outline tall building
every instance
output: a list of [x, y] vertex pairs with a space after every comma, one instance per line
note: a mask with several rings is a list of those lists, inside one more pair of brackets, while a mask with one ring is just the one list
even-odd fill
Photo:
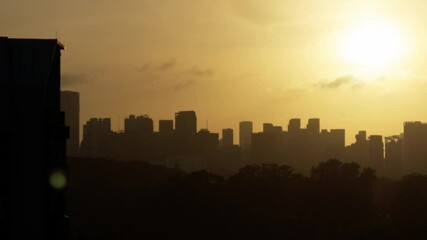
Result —
[[242, 149], [244, 154], [247, 154], [251, 146], [251, 138], [253, 131], [253, 123], [249, 121], [243, 121], [239, 123], [239, 145]]
[[193, 137], [196, 135], [197, 131], [197, 120], [196, 113], [193, 111], [181, 111], [177, 113], [175, 113], [175, 132], [178, 136], [189, 137]]
[[288, 132], [291, 134], [295, 134], [299, 132], [301, 128], [301, 120], [299, 119], [290, 119], [288, 126]]
[[111, 157], [111, 151], [113, 151], [113, 147], [111, 125], [111, 118], [106, 118], [102, 119], [92, 118], [83, 125], [83, 138], [81, 144], [81, 152], [82, 156], [89, 157]]
[[346, 152], [345, 161], [350, 162], [354, 162], [359, 164], [363, 167], [373, 167], [371, 166], [370, 157], [370, 144], [368, 140], [367, 139], [367, 132], [363, 130], [364, 131], [359, 131], [355, 136], [356, 141], [352, 144], [351, 145], [346, 147]]
[[316, 134], [316, 135], [320, 133], [320, 119], [316, 118], [313, 118], [308, 120], [307, 128], [307, 132], [312, 135]]
[[376, 170], [378, 175], [381, 176], [383, 175], [384, 161], [384, 148], [383, 139], [381, 135], [371, 135], [369, 138], [369, 167], [371, 167], [375, 170]]
[[234, 143], [233, 138], [233, 129], [227, 128], [229, 129], [223, 129], [222, 132], [222, 146], [224, 147], [228, 147], [233, 146]]
[[66, 126], [69, 126], [70, 132], [70, 136], [67, 142], [67, 156], [78, 156], [79, 152], [80, 132], [79, 124], [80, 126], [80, 97], [78, 92], [68, 91], [61, 91], [61, 96], [60, 100], [61, 102], [61, 109], [65, 114], [65, 122]]
[[330, 132], [330, 139], [329, 139], [331, 144], [340, 148], [344, 148], [345, 146], [345, 129], [331, 129]]
[[415, 172], [426, 174], [427, 172], [427, 123], [415, 122], [404, 122], [403, 152], [404, 174], [409, 174]]
[[402, 158], [403, 140], [403, 136], [391, 136], [385, 138], [385, 155], [384, 174], [385, 176], [390, 178], [397, 179], [401, 177], [402, 173]]
[[172, 135], [174, 130], [173, 125], [173, 120], [159, 120], [159, 132], [161, 135], [165, 135], [169, 136]]
[[263, 123], [263, 132], [266, 133], [273, 133], [274, 131], [274, 125], [271, 123]]
[[64, 189], [66, 182], [66, 140], [70, 131], [65, 125], [64, 113], [60, 109], [60, 56], [64, 46], [55, 39], [44, 40], [28, 39], [12, 39], [0, 36], [0, 107], [2, 114], [0, 120], [0, 190], [0, 232], [2, 239], [67, 239], [67, 226]]
[[209, 159], [215, 159], [217, 155], [219, 148], [219, 134], [217, 133], [212, 133], [206, 129], [202, 129], [196, 134], [195, 139], [193, 153], [197, 155], [206, 157]]
[[252, 133], [251, 158], [251, 162], [259, 164], [260, 163], [277, 163], [278, 138], [277, 134], [273, 132], [262, 132], [258, 133]]
[[328, 159], [334, 158], [338, 159], [342, 159], [344, 158], [345, 150], [345, 129], [331, 129], [330, 131], [324, 130], [321, 131], [320, 136], [320, 143], [322, 144], [321, 148], [323, 149], [323, 159], [327, 160]]
[[140, 136], [147, 136], [153, 133], [153, 120], [146, 115], [137, 116], [133, 115], [130, 115], [129, 117], [124, 120], [124, 129], [125, 133], [134, 133]]
[[367, 141], [367, 132], [365, 131], [359, 131], [359, 132], [356, 136], [356, 143], [363, 143]]

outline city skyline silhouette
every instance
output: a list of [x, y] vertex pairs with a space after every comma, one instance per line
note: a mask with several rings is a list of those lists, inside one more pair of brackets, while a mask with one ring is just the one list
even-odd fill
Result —
[[126, 115], [148, 113], [154, 119], [171, 118], [169, 114], [188, 109], [197, 111], [202, 125], [208, 119], [211, 131], [217, 132], [226, 127], [236, 129], [240, 120], [248, 119], [254, 122], [254, 131], [261, 131], [263, 121], [283, 126], [288, 119], [295, 117], [306, 119], [317, 117], [321, 119], [325, 128], [342, 128], [347, 130], [349, 143], [361, 128], [372, 134], [390, 136], [403, 130], [402, 122], [427, 119], [427, 114], [422, 109], [426, 91], [424, 62], [426, 35], [423, 28], [425, 3], [417, 1], [371, 2], [366, 0], [345, 2], [334, 0], [296, 2], [271, 0], [264, 1], [222, 0], [216, 2], [183, 0], [179, 2], [168, 1], [132, 0], [122, 4], [109, 0], [102, 4], [92, 3], [46, 1], [44, 5], [23, 0], [18, 3], [7, 1], [0, 10], [4, 20], [2, 35], [27, 38], [58, 38], [67, 46], [62, 63], [62, 90], [79, 91], [82, 95], [81, 123], [92, 117], [111, 117], [114, 130]]
[[74, 240], [207, 239], [427, 239], [427, 93], [427, 32], [425, 28], [427, 1], [404, 0], [263, 0], [128, 0], [62, 1], [2, 0], [0, 7], [0, 239]]

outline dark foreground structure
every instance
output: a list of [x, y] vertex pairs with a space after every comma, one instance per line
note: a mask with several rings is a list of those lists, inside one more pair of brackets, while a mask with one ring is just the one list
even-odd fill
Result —
[[65, 215], [65, 205], [66, 163], [65, 152], [68, 129], [64, 124], [64, 115], [60, 110], [60, 58], [63, 45], [56, 40], [15, 39], [0, 37], [0, 173], [0, 239], [67, 239], [67, 231], [68, 225]]

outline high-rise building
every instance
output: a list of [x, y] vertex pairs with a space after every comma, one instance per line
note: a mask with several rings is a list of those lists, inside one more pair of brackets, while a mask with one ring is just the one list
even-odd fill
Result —
[[78, 92], [68, 91], [61, 91], [61, 109], [65, 114], [65, 122], [66, 126], [69, 126], [70, 132], [70, 136], [67, 142], [67, 152], [66, 150], [68, 156], [76, 156], [79, 154], [80, 130], [79, 126], [80, 124], [80, 97]]
[[263, 123], [263, 132], [266, 133], [273, 133], [274, 131], [274, 125], [271, 123]]
[[385, 153], [384, 174], [385, 176], [390, 178], [397, 179], [401, 177], [402, 171], [402, 158], [403, 140], [403, 136], [391, 136], [385, 138]]
[[0, 199], [0, 233], [3, 239], [67, 239], [67, 227], [64, 189], [66, 182], [66, 140], [70, 131], [65, 125], [64, 113], [60, 109], [60, 56], [64, 46], [55, 39], [44, 40], [38, 39], [12, 39], [0, 36], [0, 107], [2, 114], [0, 118], [0, 165], [0, 186], [1, 190]]
[[196, 135], [197, 131], [197, 120], [196, 113], [193, 111], [181, 111], [177, 113], [175, 113], [175, 132], [178, 136], [187, 137], [193, 137]]
[[340, 148], [344, 148], [345, 146], [345, 129], [331, 129], [330, 132], [330, 142], [331, 144]]
[[274, 126], [273, 124], [269, 123], [264, 123], [263, 126], [263, 132], [265, 133], [269, 133], [280, 134], [282, 131], [283, 130], [281, 126]]
[[234, 143], [233, 138], [233, 129], [227, 128], [229, 129], [223, 129], [222, 132], [222, 146], [224, 147], [228, 147], [233, 146]]
[[210, 159], [214, 159], [217, 155], [219, 147], [219, 134], [217, 133], [212, 133], [206, 129], [201, 129], [196, 135], [195, 137], [193, 153], [197, 155], [206, 157]]
[[367, 141], [367, 132], [365, 131], [359, 131], [357, 135], [356, 136], [356, 143], [363, 143]]
[[153, 133], [153, 120], [146, 115], [137, 116], [133, 115], [130, 115], [129, 117], [125, 119], [124, 124], [124, 129], [125, 133], [134, 133], [140, 136], [147, 136]]
[[321, 131], [319, 141], [320, 139], [321, 147], [323, 150], [323, 159], [330, 159], [332, 158], [341, 159], [344, 157], [345, 147], [345, 129], [331, 129], [330, 131], [324, 130]]
[[277, 163], [278, 138], [277, 134], [273, 132], [262, 132], [258, 133], [252, 133], [251, 158], [251, 163]]
[[369, 138], [369, 167], [371, 167], [375, 170], [376, 170], [379, 176], [383, 175], [384, 159], [384, 148], [383, 139], [381, 135], [371, 135]]
[[169, 136], [172, 135], [174, 130], [173, 125], [173, 120], [159, 120], [159, 132], [161, 135], [165, 135]]
[[111, 157], [110, 151], [112, 151], [112, 142], [111, 119], [107, 118], [102, 119], [92, 118], [83, 125], [83, 138], [81, 144], [81, 154], [86, 157]]
[[299, 119], [290, 119], [288, 126], [288, 132], [291, 134], [295, 134], [299, 132], [301, 128], [301, 120]]
[[308, 120], [307, 128], [307, 132], [312, 135], [316, 134], [316, 135], [320, 133], [320, 119], [316, 118], [313, 118]]
[[404, 174], [409, 174], [415, 172], [426, 174], [427, 172], [427, 123], [415, 122], [404, 122], [403, 152]]
[[245, 155], [250, 148], [251, 146], [251, 138], [253, 131], [253, 123], [249, 121], [243, 121], [239, 123], [239, 145], [242, 149]]

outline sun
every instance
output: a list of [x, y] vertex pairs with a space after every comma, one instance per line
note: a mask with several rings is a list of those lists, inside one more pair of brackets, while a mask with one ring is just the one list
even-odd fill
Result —
[[374, 22], [367, 22], [350, 28], [344, 33], [341, 45], [341, 53], [346, 61], [363, 67], [378, 68], [386, 68], [397, 62], [403, 55], [404, 47], [403, 36], [398, 26], [398, 25], [385, 21], [376, 21]]

